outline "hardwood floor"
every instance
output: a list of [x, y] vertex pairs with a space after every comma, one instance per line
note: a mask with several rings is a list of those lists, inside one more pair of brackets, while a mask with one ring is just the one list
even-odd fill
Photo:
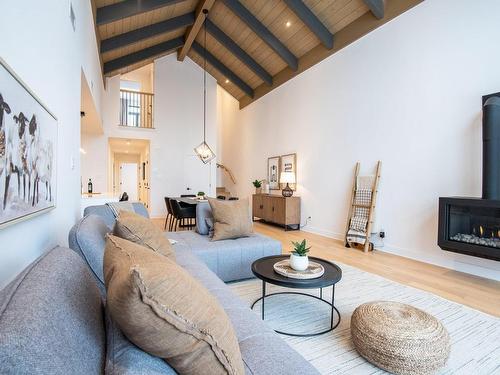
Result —
[[[254, 227], [256, 231], [274, 238], [282, 242], [284, 253], [291, 250], [291, 241], [301, 240], [305, 238], [311, 247], [311, 255], [350, 265], [400, 283], [431, 292], [445, 298], [471, 307], [495, 316], [500, 317], [500, 282], [487, 279], [402, 257], [378, 251], [371, 252], [366, 254], [359, 250], [345, 248], [340, 241], [303, 231], [291, 231], [285, 232], [282, 228], [257, 222]], [[163, 221], [156, 218], [155, 222], [163, 228]]]

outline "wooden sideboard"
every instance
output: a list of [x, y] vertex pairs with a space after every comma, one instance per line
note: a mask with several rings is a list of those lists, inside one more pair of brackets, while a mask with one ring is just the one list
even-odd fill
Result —
[[253, 218], [257, 217], [264, 221], [281, 225], [285, 227], [285, 231], [291, 227], [294, 229], [300, 229], [300, 197], [284, 197], [280, 195], [260, 194], [254, 194], [252, 200], [252, 208]]

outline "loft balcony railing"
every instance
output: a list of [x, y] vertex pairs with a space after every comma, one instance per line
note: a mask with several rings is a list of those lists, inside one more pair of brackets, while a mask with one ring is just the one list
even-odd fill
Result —
[[153, 104], [154, 94], [142, 92], [126, 90], [121, 89], [120, 92], [120, 125], [123, 126], [139, 128], [146, 128], [153, 129]]

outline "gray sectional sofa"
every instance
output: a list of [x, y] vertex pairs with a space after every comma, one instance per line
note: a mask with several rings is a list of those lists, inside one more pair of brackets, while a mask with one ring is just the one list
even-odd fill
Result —
[[[106, 312], [102, 267], [105, 237], [114, 223], [114, 217], [107, 206], [89, 207], [85, 217], [78, 222], [70, 232], [69, 240], [72, 250], [65, 248], [55, 248], [41, 257], [31, 265], [0, 293], [0, 373], [17, 374], [99, 374], [105, 372], [111, 374], [176, 374], [165, 361], [144, 352], [130, 342], [114, 324]], [[174, 245], [177, 262], [210, 291], [223, 307], [231, 320], [236, 332], [247, 374], [317, 374], [316, 370], [288, 345], [236, 296], [224, 282], [250, 277], [250, 265], [253, 259], [281, 252], [280, 243], [266, 237], [257, 235], [246, 239], [230, 240], [211, 243], [206, 237], [193, 232], [178, 232], [166, 234], [179, 242]], [[147, 211], [141, 205], [134, 205], [135, 211], [147, 216]]]

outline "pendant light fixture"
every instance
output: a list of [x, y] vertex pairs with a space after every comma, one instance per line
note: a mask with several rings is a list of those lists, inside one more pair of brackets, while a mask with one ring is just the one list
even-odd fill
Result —
[[206, 142], [206, 52], [207, 54], [206, 45], [206, 34], [207, 36], [206, 26], [208, 11], [207, 9], [202, 9], [205, 16], [204, 23], [204, 53], [203, 60], [204, 58], [203, 73], [203, 142], [194, 149], [195, 152], [202, 162], [206, 164], [213, 160], [216, 156]]

